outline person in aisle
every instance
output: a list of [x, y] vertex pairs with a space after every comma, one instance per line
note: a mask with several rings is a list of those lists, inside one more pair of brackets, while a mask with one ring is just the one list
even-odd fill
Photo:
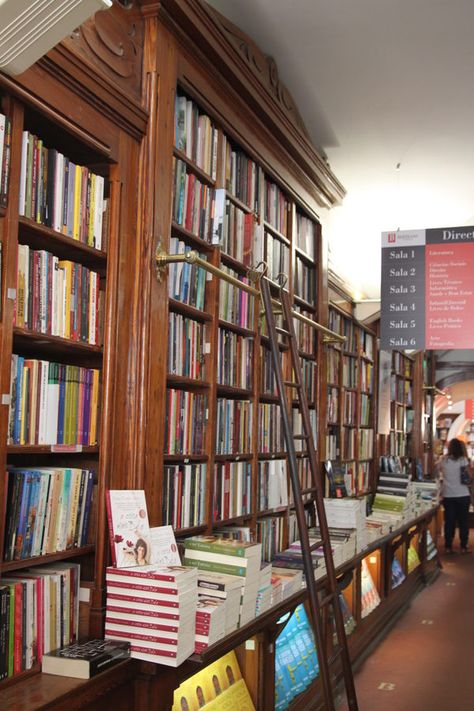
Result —
[[467, 454], [465, 443], [455, 437], [449, 442], [447, 455], [443, 456], [437, 465], [437, 476], [440, 482], [440, 489], [444, 510], [444, 529], [445, 549], [447, 553], [453, 553], [452, 545], [456, 529], [458, 525], [462, 553], [469, 552], [468, 545], [469, 527], [468, 523], [469, 509], [471, 498], [471, 486], [461, 482], [461, 470], [465, 467], [469, 473], [471, 478], [473, 473]]

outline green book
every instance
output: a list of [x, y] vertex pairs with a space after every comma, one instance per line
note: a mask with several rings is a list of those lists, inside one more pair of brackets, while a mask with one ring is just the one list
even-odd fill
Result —
[[245, 558], [260, 554], [260, 544], [255, 543], [224, 538], [217, 536], [210, 535], [206, 536], [196, 536], [188, 538], [183, 541], [185, 549], [186, 548], [224, 555], [236, 556]]
[[246, 568], [207, 560], [192, 559], [184, 557], [184, 565], [188, 567], [195, 567], [201, 570], [214, 572], [234, 576], [245, 577], [247, 572]]

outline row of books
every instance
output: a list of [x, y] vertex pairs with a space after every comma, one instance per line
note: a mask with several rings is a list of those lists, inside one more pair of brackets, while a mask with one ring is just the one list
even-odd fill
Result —
[[12, 126], [10, 118], [0, 113], [0, 207], [7, 208], [9, 182], [11, 159], [11, 140]]
[[213, 521], [217, 522], [245, 515], [251, 513], [252, 495], [252, 463], [247, 461], [241, 462], [228, 462], [216, 462], [214, 476], [214, 490]]
[[309, 257], [313, 260], [315, 257], [315, 251], [317, 232], [316, 222], [301, 213], [297, 209], [296, 214], [296, 246]]
[[100, 250], [102, 249], [102, 234], [104, 203], [104, 178], [90, 171], [87, 167], [76, 164], [56, 150], [47, 148], [42, 140], [28, 131], [23, 131], [19, 196], [19, 214], [51, 228], [74, 239]]
[[[168, 266], [168, 294], [169, 298], [194, 307], [199, 310], [204, 310], [206, 276], [206, 272], [196, 265], [185, 262], [178, 262]], [[191, 251], [191, 247], [177, 237], [171, 237], [169, 248], [170, 254], [184, 254]], [[202, 259], [205, 259], [205, 255], [199, 254]]]
[[167, 395], [167, 403], [165, 427], [165, 453], [170, 454], [198, 454], [202, 453], [207, 407], [207, 395], [183, 390], [168, 388]]
[[[339, 417], [339, 389], [331, 385], [327, 387], [327, 421], [329, 424], [333, 423], [337, 424]], [[332, 457], [328, 455], [328, 458], [334, 458]]]
[[242, 151], [234, 148], [225, 135], [224, 138], [225, 166], [225, 184], [227, 191], [246, 205], [255, 213], [259, 213], [259, 197], [261, 170], [259, 166]]
[[272, 354], [269, 348], [268, 348], [263, 344], [261, 345], [260, 372], [260, 385], [262, 393], [276, 395], [277, 391], [275, 372], [273, 364]]
[[8, 444], [33, 445], [93, 445], [97, 443], [98, 433], [99, 371], [95, 369], [26, 358], [13, 353], [12, 357]]
[[[308, 403], [314, 403], [316, 399], [317, 387], [317, 363], [313, 360], [301, 359], [301, 369], [302, 383], [307, 395]], [[292, 398], [296, 399], [295, 394]]]
[[331, 383], [333, 385], [338, 385], [339, 381], [340, 358], [341, 358], [339, 351], [333, 348], [328, 348], [327, 353], [327, 377], [328, 383]]
[[[268, 270], [266, 275], [272, 280], [278, 282], [280, 275], [284, 275], [285, 279], [289, 273], [290, 259], [290, 251], [289, 247], [266, 230], [264, 243], [262, 242], [256, 246], [255, 253], [255, 261], [265, 261]], [[264, 254], [262, 253], [264, 247]]]
[[243, 454], [251, 452], [252, 421], [253, 413], [252, 403], [247, 400], [234, 400], [223, 398], [217, 398], [216, 427], [216, 454]]
[[175, 100], [175, 145], [177, 149], [183, 151], [189, 159], [205, 172], [214, 180], [216, 176], [218, 136], [218, 130], [207, 115], [200, 110], [196, 103], [184, 95], [177, 93]]
[[0, 584], [0, 679], [9, 678], [28, 670], [41, 661], [44, 654], [71, 643], [77, 639], [79, 626], [79, 595], [80, 565], [71, 563], [56, 563], [19, 571], [14, 575], [3, 575]]
[[38, 468], [33, 470], [27, 469], [12, 469], [8, 471], [8, 487], [6, 500], [7, 512], [7, 525], [5, 533], [4, 556], [5, 561], [24, 559], [57, 552], [85, 545], [89, 539], [94, 482], [94, 474], [91, 470], [74, 468]]
[[413, 361], [405, 355], [399, 351], [394, 350], [392, 353], [392, 367], [396, 374], [400, 375], [406, 378], [413, 378]]
[[[254, 297], [246, 292], [221, 279], [219, 283], [219, 319], [247, 329], [253, 329], [254, 325]], [[248, 277], [244, 277], [229, 268], [222, 269], [243, 283], [249, 285]]]
[[280, 508], [288, 505], [288, 485], [287, 464], [286, 459], [273, 459], [258, 462], [258, 499], [257, 503], [259, 511], [265, 511]]
[[390, 395], [392, 400], [405, 404], [408, 406], [412, 406], [413, 401], [412, 392], [412, 382], [404, 379], [396, 374], [392, 374], [390, 382]]
[[284, 544], [285, 524], [283, 517], [279, 516], [261, 517], [257, 522], [257, 540], [262, 544], [262, 560], [269, 562], [274, 560], [276, 554], [282, 550]]
[[66, 260], [62, 260], [47, 251], [30, 249], [28, 245], [19, 244], [17, 264], [17, 297], [15, 306], [14, 325], [38, 332], [93, 344], [99, 344], [99, 325], [100, 281], [99, 274], [82, 265]]
[[252, 373], [254, 341], [250, 338], [242, 336], [232, 331], [219, 327], [218, 336], [217, 365], [217, 382], [222, 385], [249, 390], [252, 388]]
[[206, 473], [207, 467], [205, 463], [199, 464], [165, 464], [164, 469], [162, 519], [165, 525], [171, 524], [175, 530], [189, 528], [203, 524], [206, 518]]
[[289, 209], [290, 205], [289, 201], [281, 190], [276, 184], [265, 178], [264, 183], [264, 219], [276, 230], [287, 237], [289, 233], [290, 215]]
[[346, 388], [357, 388], [357, 382], [358, 362], [356, 358], [351, 356], [343, 356], [342, 379], [342, 385]]
[[174, 158], [173, 163], [174, 172], [173, 195], [173, 207], [172, 216], [174, 222], [201, 239], [209, 243], [213, 242], [213, 236], [214, 228], [213, 221], [215, 197], [215, 190], [197, 178], [184, 161]]
[[168, 373], [198, 380], [203, 379], [204, 375], [205, 328], [203, 324], [188, 318], [178, 313], [170, 312], [168, 330]]
[[259, 403], [258, 436], [258, 450], [260, 453], [279, 452], [284, 451], [284, 434], [282, 424], [281, 409], [280, 405], [272, 403]]
[[308, 265], [301, 259], [297, 257], [295, 262], [294, 279], [294, 287], [295, 295], [310, 304], [314, 304], [316, 300], [317, 283], [316, 278], [317, 275], [314, 267]]
[[[222, 218], [222, 234], [219, 243], [222, 251], [247, 266], [251, 266], [253, 262], [254, 243], [256, 234], [256, 222], [254, 214], [246, 212], [234, 204], [228, 197], [225, 201], [225, 209]], [[215, 218], [219, 222], [219, 211], [220, 207], [218, 197], [216, 196]]]
[[363, 392], [369, 393], [369, 394], [373, 392], [374, 368], [373, 363], [365, 361], [361, 361], [361, 380], [360, 387]]
[[[311, 356], [315, 354], [315, 347], [316, 343], [315, 338], [315, 330], [308, 324], [294, 317], [293, 322], [299, 350], [302, 354], [306, 354]], [[294, 304], [294, 311], [314, 321], [314, 313], [308, 312], [297, 304]]]

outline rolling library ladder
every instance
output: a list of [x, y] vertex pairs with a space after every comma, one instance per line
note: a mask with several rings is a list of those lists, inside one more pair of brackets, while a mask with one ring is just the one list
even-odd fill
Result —
[[[316, 454], [306, 394], [303, 383], [296, 336], [288, 293], [280, 287], [281, 312], [283, 319], [283, 328], [277, 327], [275, 319], [274, 302], [272, 298], [268, 279], [264, 276], [260, 281], [264, 311], [270, 342], [274, 372], [281, 408], [283, 429], [287, 449], [288, 463], [293, 494], [310, 609], [316, 643], [326, 710], [331, 711], [335, 708], [331, 676], [331, 667], [340, 657], [349, 710], [354, 711], [358, 708], [344, 624], [338, 596], [338, 589], [325, 511], [323, 484], [318, 474]], [[295, 443], [295, 439], [301, 439], [306, 443], [321, 540], [310, 543], [298, 474]], [[317, 592], [312, 561], [312, 549], [323, 548], [327, 579], [324, 596], [319, 597]], [[302, 435], [295, 435], [289, 417], [287, 388], [294, 388], [297, 396], [296, 400], [302, 421]], [[287, 338], [289, 346], [293, 379], [284, 380], [278, 340], [279, 333]], [[331, 605], [336, 632], [337, 646], [332, 654], [328, 656], [327, 623], [327, 613]]]

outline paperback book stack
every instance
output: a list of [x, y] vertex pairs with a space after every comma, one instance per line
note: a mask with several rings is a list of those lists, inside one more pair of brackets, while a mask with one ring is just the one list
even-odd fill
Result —
[[255, 617], [257, 595], [259, 586], [260, 574], [261, 544], [224, 538], [210, 535], [212, 536], [196, 536], [188, 538], [183, 541], [185, 551], [184, 560], [184, 566], [196, 567], [201, 571], [210, 571], [238, 577], [241, 583], [241, 600], [239, 620], [239, 626], [244, 625]]
[[301, 590], [303, 583], [303, 574], [302, 570], [283, 568], [276, 568], [272, 566], [272, 579], [276, 579], [280, 581], [281, 587], [281, 594], [283, 600]]
[[[300, 541], [296, 541], [291, 544], [289, 548], [276, 554], [272, 562], [275, 573], [279, 569], [292, 569], [302, 571], [304, 578], [304, 565]], [[311, 551], [311, 556], [315, 579], [319, 579], [325, 575], [326, 571], [325, 563], [322, 548]], [[310, 538], [310, 544], [312, 543]]]
[[381, 469], [375, 497], [373, 504], [373, 510], [391, 513], [399, 515], [401, 522], [408, 520], [415, 515], [416, 503], [416, 491], [410, 476], [403, 468], [397, 458], [391, 458], [381, 457]]
[[240, 577], [198, 570], [197, 581], [199, 599], [204, 598], [222, 600], [225, 604], [225, 635], [229, 634], [238, 627], [240, 608], [241, 588], [242, 586]]
[[427, 511], [438, 504], [439, 496], [439, 484], [435, 481], [413, 481], [413, 487], [416, 496], [415, 505], [415, 516], [421, 515], [423, 512]]
[[129, 641], [131, 645], [131, 656], [135, 658], [171, 666], [178, 666], [193, 653], [195, 645], [194, 633], [197, 601], [197, 569], [175, 566], [162, 567], [150, 565], [121, 568], [106, 568], [107, 600], [105, 627], [105, 638], [110, 639]]
[[367, 537], [365, 525], [366, 513], [366, 502], [364, 498], [357, 499], [353, 498], [347, 499], [329, 499], [324, 499], [327, 522], [328, 526], [332, 528], [341, 528], [345, 529], [350, 528], [355, 529], [356, 537], [356, 552], [362, 551], [367, 545]]
[[[336, 567], [339, 565], [339, 561], [342, 563], [353, 558], [356, 553], [356, 531], [354, 528], [328, 527], [328, 532], [332, 547], [333, 555]], [[308, 529], [310, 539], [321, 540], [321, 532], [318, 526]]]
[[224, 600], [216, 598], [203, 598], [198, 599], [195, 621], [195, 653], [199, 654], [205, 649], [225, 636], [225, 611], [226, 603]]
[[256, 611], [257, 616], [262, 614], [270, 608], [272, 603], [272, 564], [262, 561], [260, 569], [260, 578], [257, 596]]

